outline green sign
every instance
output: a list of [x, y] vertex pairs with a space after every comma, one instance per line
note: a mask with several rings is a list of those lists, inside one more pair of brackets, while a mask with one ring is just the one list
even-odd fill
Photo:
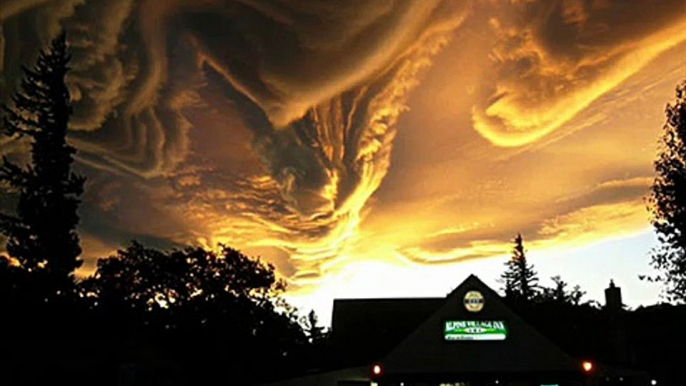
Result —
[[484, 320], [480, 321], [468, 320], [458, 320], [456, 321], [446, 321], [444, 329], [444, 339], [448, 341], [479, 340], [487, 340], [491, 341], [498, 340], [505, 340], [508, 332], [504, 321]]

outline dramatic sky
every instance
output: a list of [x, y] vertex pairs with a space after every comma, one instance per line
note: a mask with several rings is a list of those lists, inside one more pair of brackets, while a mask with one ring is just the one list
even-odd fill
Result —
[[[289, 285], [292, 302], [327, 313], [333, 296], [442, 296], [472, 272], [494, 285], [515, 234], [520, 231], [545, 284], [555, 274], [588, 290], [590, 298], [601, 299], [602, 288], [614, 277], [624, 287], [627, 304], [656, 301], [658, 288], [638, 281], [637, 274], [649, 272], [647, 255], [654, 242], [645, 205], [665, 104], [673, 100], [675, 85], [686, 76], [686, 3], [682, 0], [187, 0], [5, 0], [0, 3], [0, 94], [6, 102], [21, 78], [20, 65], [32, 63], [39, 48], [65, 28], [74, 55], [68, 82], [75, 107], [69, 140], [78, 150], [76, 168], [88, 177], [81, 213], [80, 231], [86, 262], [81, 274], [92, 272], [95, 260], [134, 239], [156, 246], [195, 244], [212, 247], [221, 241], [272, 263]], [[2, 138], [0, 152], [18, 159], [27, 153], [25, 141]]]

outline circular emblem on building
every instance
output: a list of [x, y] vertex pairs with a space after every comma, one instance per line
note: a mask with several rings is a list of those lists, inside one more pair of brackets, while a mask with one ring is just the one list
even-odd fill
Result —
[[464, 297], [464, 305], [468, 312], [478, 312], [482, 310], [484, 306], [484, 298], [482, 294], [478, 291], [468, 291]]

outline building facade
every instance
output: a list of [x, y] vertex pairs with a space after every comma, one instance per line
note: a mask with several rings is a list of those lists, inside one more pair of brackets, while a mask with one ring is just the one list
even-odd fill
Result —
[[650, 380], [642, 373], [622, 371], [596, 363], [589, 358], [573, 358], [541, 334], [507, 306], [499, 295], [472, 274], [445, 298], [415, 299], [357, 299], [335, 300], [332, 324], [332, 336], [327, 367], [301, 377], [272, 384], [276, 386], [525, 386], [650, 385]]

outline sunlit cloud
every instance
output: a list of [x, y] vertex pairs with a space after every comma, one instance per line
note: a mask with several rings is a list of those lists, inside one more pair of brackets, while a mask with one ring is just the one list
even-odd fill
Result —
[[[675, 84], [682, 77], [686, 60], [678, 50], [686, 46], [686, 6], [679, 0], [657, 0], [649, 5], [618, 0], [362, 1], [231, 1], [37, 0], [3, 2], [0, 6], [0, 93], [5, 102], [17, 88], [21, 65], [33, 62], [37, 51], [63, 28], [67, 30], [74, 57], [68, 83], [74, 104], [69, 141], [78, 148], [77, 170], [89, 176], [80, 214], [85, 264], [82, 274], [93, 271], [95, 259], [134, 239], [156, 247], [228, 244], [272, 262], [297, 294], [313, 294], [336, 285], [351, 289], [370, 284], [379, 273], [434, 275], [443, 267], [466, 267], [509, 254], [511, 237], [521, 231], [529, 249], [550, 251], [633, 234], [648, 227], [644, 198], [650, 187], [656, 138]], [[27, 141], [1, 138], [0, 153], [27, 161]]]
[[[494, 145], [507, 147], [524, 145], [540, 139], [568, 122], [595, 101], [639, 71], [659, 55], [686, 40], [682, 31], [686, 28], [686, 5], [679, 1], [659, 1], [657, 6], [646, 11], [645, 4], [626, 5], [621, 2], [597, 2], [563, 1], [559, 2], [529, 2], [516, 5], [514, 17], [493, 17], [489, 23], [498, 41], [491, 53], [497, 74], [493, 86], [493, 93], [480, 105], [475, 106], [472, 112], [475, 129]], [[663, 22], [658, 24], [653, 20], [645, 25], [628, 16], [635, 13], [635, 17], [653, 18]], [[623, 12], [618, 17], [614, 12]]]
[[[543, 236], [552, 236], [553, 242], [572, 241], [579, 243], [603, 238], [598, 236], [603, 233], [609, 233], [609, 235], [626, 236], [625, 234], [619, 234], [615, 231], [611, 231], [613, 224], [622, 224], [624, 229], [635, 232], [646, 225], [646, 217], [645, 206], [639, 203], [624, 203], [601, 205], [583, 208], [567, 214], [561, 215], [549, 220], [545, 221], [539, 233]], [[580, 238], [588, 238], [581, 241]]]

